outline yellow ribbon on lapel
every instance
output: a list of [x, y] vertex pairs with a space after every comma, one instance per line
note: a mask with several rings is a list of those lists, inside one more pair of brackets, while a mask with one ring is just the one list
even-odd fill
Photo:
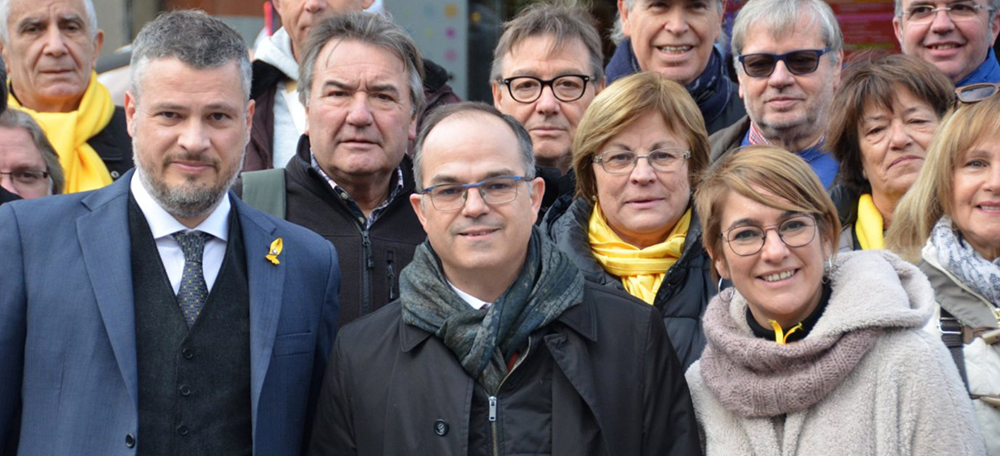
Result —
[[272, 242], [269, 249], [269, 253], [266, 255], [266, 259], [276, 265], [280, 264], [278, 257], [281, 253], [283, 249], [283, 242], [282, 238], [278, 238]]

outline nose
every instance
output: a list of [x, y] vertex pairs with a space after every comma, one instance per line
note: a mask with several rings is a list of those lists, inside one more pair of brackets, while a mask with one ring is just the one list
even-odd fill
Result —
[[1000, 193], [1000, 168], [1000, 164], [997, 160], [993, 160], [991, 166], [990, 173], [987, 181], [984, 186], [985, 189], [995, 195]]
[[54, 25], [48, 27], [45, 34], [44, 51], [45, 54], [55, 56], [60, 56], [65, 54], [67, 50], [65, 39], [59, 27]]
[[788, 71], [784, 61], [777, 61], [775, 67], [772, 73], [768, 78], [768, 85], [778, 88], [786, 87], [795, 83], [794, 75]]
[[945, 33], [954, 29], [954, 25], [947, 11], [939, 10], [934, 13], [934, 17], [931, 23], [931, 31], [938, 33]]
[[360, 92], [355, 93], [346, 121], [351, 125], [361, 127], [368, 126], [373, 122], [373, 118], [370, 106], [368, 102], [368, 96], [365, 92]]
[[651, 165], [648, 157], [643, 157], [638, 159], [636, 164], [629, 176], [632, 182], [638, 184], [647, 184], [656, 179], [656, 171]]
[[761, 252], [761, 259], [767, 262], [779, 262], [789, 255], [789, 251], [788, 247], [780, 238], [777, 229], [770, 229], [765, 232], [764, 243]]
[[540, 96], [538, 100], [536, 100], [535, 107], [537, 112], [546, 115], [552, 115], [560, 111], [560, 102], [555, 96], [553, 87], [550, 85], [545, 87], [542, 87]]
[[326, 0], [307, 0], [305, 6], [305, 10], [311, 13], [316, 13], [321, 12], [326, 9], [327, 5]]
[[192, 117], [187, 121], [187, 125], [183, 128], [178, 139], [178, 145], [186, 151], [193, 152], [199, 152], [207, 149], [209, 144], [209, 139], [205, 127], [201, 121], [197, 118]]
[[684, 9], [685, 7], [683, 2], [674, 2], [666, 16], [666, 21], [664, 24], [664, 30], [676, 35], [681, 35], [687, 32], [690, 28], [688, 24]]
[[905, 148], [912, 143], [912, 140], [909, 129], [905, 126], [902, 120], [895, 120], [891, 123], [889, 132], [890, 136], [890, 143], [889, 144], [892, 149], [901, 150]]
[[467, 190], [464, 206], [462, 210], [463, 215], [470, 218], [477, 218], [491, 211], [489, 206], [483, 198], [479, 188], [471, 188]]

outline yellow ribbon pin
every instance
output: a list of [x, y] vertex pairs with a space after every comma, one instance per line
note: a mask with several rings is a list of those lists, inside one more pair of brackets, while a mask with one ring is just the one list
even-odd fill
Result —
[[277, 257], [280, 255], [283, 249], [283, 242], [282, 238], [278, 238], [272, 242], [269, 249], [269, 253], [266, 255], [266, 259], [276, 265], [280, 264], [280, 263]]

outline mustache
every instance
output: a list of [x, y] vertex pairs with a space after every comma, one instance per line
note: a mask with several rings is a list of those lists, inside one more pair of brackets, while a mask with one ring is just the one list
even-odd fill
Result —
[[464, 232], [480, 230], [497, 230], [503, 228], [503, 224], [499, 222], [477, 222], [473, 223], [463, 224], [450, 228], [450, 234], [454, 235], [458, 235]]
[[206, 165], [214, 168], [215, 169], [219, 169], [220, 165], [220, 159], [212, 157], [205, 154], [187, 152], [185, 153], [178, 153], [165, 156], [163, 160], [164, 165], [174, 162], [182, 162]]

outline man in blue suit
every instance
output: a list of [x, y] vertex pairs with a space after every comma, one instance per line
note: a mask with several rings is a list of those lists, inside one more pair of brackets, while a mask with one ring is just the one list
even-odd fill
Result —
[[249, 101], [250, 67], [244, 43], [235, 31], [203, 13], [174, 11], [147, 25], [135, 41], [131, 64], [132, 78], [125, 105], [137, 168], [110, 186], [94, 192], [4, 204], [0, 209], [0, 448], [4, 454], [154, 455], [195, 454], [228, 455], [299, 455], [310, 430], [315, 400], [336, 326], [339, 268], [334, 248], [320, 236], [247, 207], [228, 190], [242, 164], [255, 104]]

